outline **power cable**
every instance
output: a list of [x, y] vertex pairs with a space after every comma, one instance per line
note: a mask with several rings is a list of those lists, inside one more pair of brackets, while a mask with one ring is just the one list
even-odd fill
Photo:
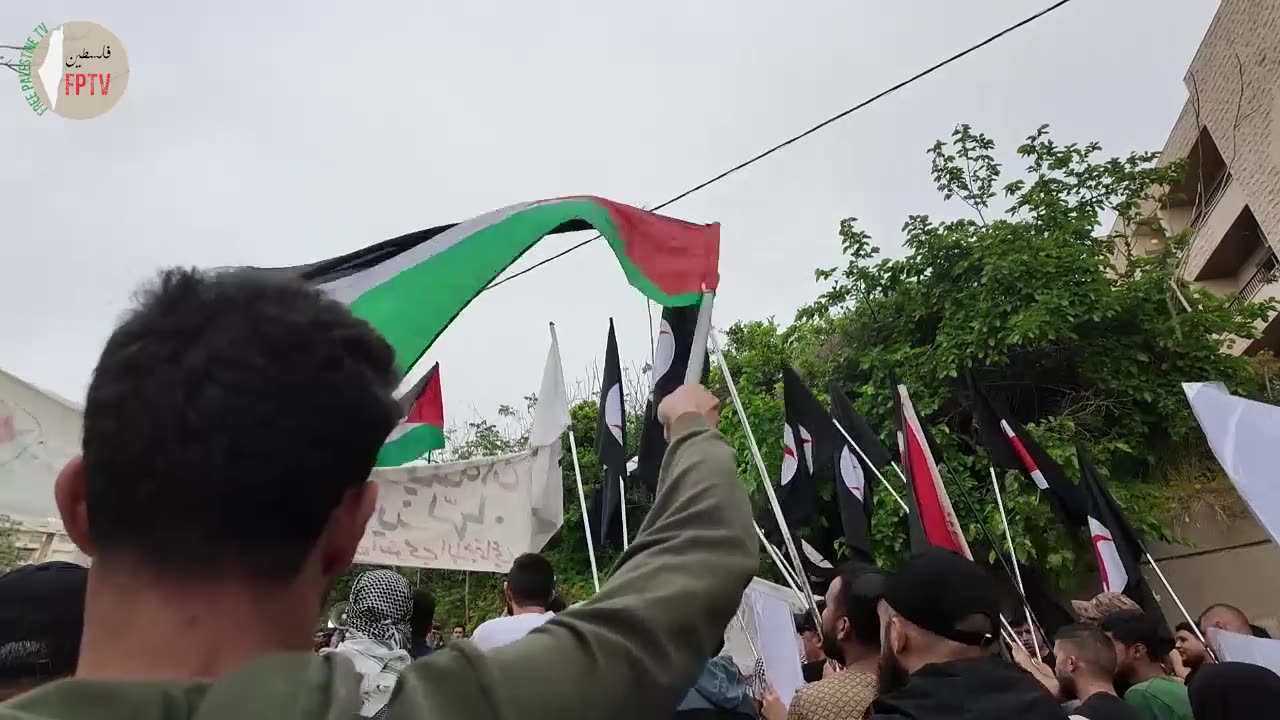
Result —
[[[1035, 21], [1072, 1], [1061, 0], [1028, 17], [906, 79], [778, 144], [663, 202], [649, 210], [656, 212], [705, 188], [777, 152], [843, 118], [905, 87]], [[598, 234], [544, 259], [507, 277], [492, 283], [483, 290], [490, 290], [526, 274], [583, 247], [602, 236]]]

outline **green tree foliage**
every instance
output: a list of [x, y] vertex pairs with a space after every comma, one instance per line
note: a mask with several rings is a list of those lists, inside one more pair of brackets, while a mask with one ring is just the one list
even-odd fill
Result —
[[[960, 376], [969, 367], [1001, 397], [1073, 477], [1076, 473], [1072, 442], [1089, 443], [1130, 517], [1152, 536], [1165, 536], [1160, 519], [1177, 497], [1167, 491], [1170, 452], [1189, 445], [1202, 457], [1203, 444], [1180, 387], [1182, 381], [1216, 379], [1240, 389], [1257, 385], [1247, 360], [1220, 352], [1224, 337], [1254, 337], [1253, 324], [1270, 309], [1256, 305], [1230, 306], [1227, 299], [1181, 284], [1177, 289], [1192, 307], [1186, 312], [1175, 296], [1176, 267], [1190, 236], [1165, 237], [1160, 253], [1144, 257], [1117, 256], [1117, 238], [1098, 232], [1103, 223], [1119, 217], [1122, 228], [1152, 223], [1149, 212], [1166, 201], [1161, 191], [1180, 179], [1180, 166], [1156, 167], [1154, 153], [1102, 159], [1098, 144], [1057, 144], [1043, 126], [1016, 149], [1026, 175], [1005, 182], [992, 140], [963, 125], [929, 150], [933, 178], [944, 198], [961, 200], [975, 217], [947, 220], [911, 215], [903, 226], [905, 257], [886, 258], [852, 217], [839, 226], [845, 266], [815, 272], [824, 289], [784, 330], [771, 321], [738, 323], [729, 334], [728, 359], [757, 432], [767, 434], [762, 449], [771, 470], [779, 464], [775, 429], [781, 424], [780, 369], [787, 362], [797, 367], [819, 395], [834, 377], [858, 407], [882, 432], [889, 448], [894, 423], [888, 373], [909, 387], [921, 420], [930, 426], [943, 474], [970, 541], [987, 549], [979, 522], [995, 534], [999, 527], [985, 453], [974, 430]], [[1068, 576], [1075, 566], [1075, 549], [1023, 476], [1011, 472], [1001, 479], [1020, 557]], [[883, 492], [877, 497], [874, 539], [885, 561], [906, 548], [901, 509]], [[743, 458], [741, 428], [731, 419], [723, 427]], [[888, 481], [901, 490], [901, 481], [890, 471]]]
[[[920, 418], [930, 428], [944, 480], [975, 552], [994, 554], [981, 528], [1000, 538], [986, 454], [974, 430], [960, 376], [971, 367], [1073, 478], [1078, 476], [1072, 444], [1087, 442], [1129, 517], [1151, 537], [1167, 537], [1162, 520], [1179, 503], [1227, 489], [1188, 408], [1179, 383], [1218, 379], [1243, 395], [1274, 401], [1280, 393], [1280, 365], [1269, 355], [1247, 360], [1220, 352], [1226, 337], [1255, 337], [1254, 323], [1274, 308], [1253, 304], [1231, 306], [1228, 300], [1183, 284], [1177, 271], [1190, 235], [1161, 237], [1160, 252], [1138, 258], [1118, 249], [1117, 238], [1098, 230], [1117, 218], [1122, 229], [1143, 226], [1161, 232], [1151, 213], [1167, 201], [1163, 189], [1177, 185], [1183, 168], [1156, 165], [1154, 153], [1104, 158], [1097, 144], [1058, 144], [1042, 126], [1015, 150], [1026, 171], [1006, 179], [993, 141], [963, 125], [929, 150], [933, 178], [943, 198], [962, 202], [969, 217], [947, 220], [911, 215], [903, 225], [903, 257], [885, 257], [852, 217], [838, 227], [845, 265], [817, 270], [817, 296], [785, 327], [771, 319], [740, 322], [729, 329], [725, 354], [771, 479], [781, 468], [781, 370], [787, 363], [797, 367], [820, 398], [833, 377], [894, 449], [890, 370], [909, 387]], [[1009, 471], [1000, 478], [1019, 556], [1067, 581], [1083, 563], [1081, 538], [1067, 536], [1023, 475]], [[591, 579], [567, 438], [564, 467], [565, 524], [545, 550], [557, 570], [559, 586], [569, 603], [591, 595]], [[410, 582], [432, 587], [438, 601], [437, 619], [444, 625], [462, 620], [468, 595], [472, 626], [502, 609], [500, 577], [471, 573], [469, 594], [461, 572], [406, 570]], [[496, 423], [480, 418], [451, 432], [447, 458], [462, 459], [524, 449], [536, 398], [529, 396], [522, 409], [503, 407]], [[602, 470], [594, 453], [598, 368], [578, 388], [571, 416], [587, 492], [599, 484]], [[873, 541], [880, 562], [890, 564], [907, 549], [904, 512], [886, 491], [875, 494]], [[751, 489], [757, 509], [766, 503], [744, 429], [726, 400], [720, 429], [737, 451], [740, 479]], [[634, 371], [627, 392], [630, 453], [634, 453], [647, 387]], [[641, 488], [629, 488], [631, 533], [635, 534], [649, 505]], [[606, 577], [617, 553], [607, 548], [600, 553], [600, 569]], [[713, 368], [711, 386], [727, 399], [723, 377]], [[886, 480], [902, 493], [902, 481], [887, 467]], [[334, 588], [335, 600], [349, 590], [349, 576]], [[777, 578], [767, 559], [762, 559], [761, 574]]]
[[[413, 587], [430, 590], [438, 603], [435, 618], [446, 630], [455, 623], [468, 624], [468, 632], [484, 620], [500, 615], [505, 605], [501, 577], [490, 573], [465, 573], [461, 571], [392, 568], [402, 573]], [[558, 592], [569, 605], [592, 596], [594, 589], [568, 435], [562, 439], [563, 461], [564, 524], [542, 551], [556, 570]], [[517, 452], [527, 449], [532, 420], [537, 407], [537, 396], [525, 396], [522, 406], [500, 405], [497, 423], [478, 416], [446, 431], [447, 446], [438, 459], [442, 461], [458, 461]], [[598, 410], [596, 399], [584, 399], [571, 404], [570, 417], [587, 498], [601, 483], [603, 468], [594, 450]], [[624, 374], [628, 431], [628, 456], [634, 456], [638, 444], [647, 389], [641, 373], [632, 369]], [[651, 503], [642, 488], [628, 487], [628, 517], [633, 538]], [[356, 575], [375, 566], [356, 565], [335, 583], [328, 597], [328, 605], [347, 598]], [[620, 553], [619, 547], [597, 548], [597, 559], [602, 580], [608, 576]], [[574, 397], [598, 398], [599, 368], [590, 368], [587, 372], [594, 380], [581, 383], [573, 390]]]
[[0, 516], [0, 575], [18, 567], [22, 560], [22, 551], [17, 547], [16, 524], [7, 516]]

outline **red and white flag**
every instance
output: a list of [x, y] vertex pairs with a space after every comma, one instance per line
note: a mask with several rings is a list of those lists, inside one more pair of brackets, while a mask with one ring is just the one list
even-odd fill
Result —
[[931, 452], [926, 436], [917, 416], [906, 387], [895, 383], [894, 392], [899, 421], [899, 445], [903, 473], [907, 477], [911, 510], [909, 517], [911, 548], [914, 553], [930, 545], [942, 547], [972, 559], [972, 555]]

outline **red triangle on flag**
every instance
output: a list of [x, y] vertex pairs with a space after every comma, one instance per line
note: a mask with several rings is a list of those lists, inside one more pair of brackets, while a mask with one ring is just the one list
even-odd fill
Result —
[[421, 393], [410, 408], [404, 422], [412, 424], [422, 423], [443, 429], [444, 423], [443, 404], [439, 373], [439, 364], [438, 362], [427, 372]]

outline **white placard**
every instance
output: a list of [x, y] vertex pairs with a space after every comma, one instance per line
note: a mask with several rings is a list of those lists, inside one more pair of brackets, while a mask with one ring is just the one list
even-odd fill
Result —
[[764, 661], [766, 677], [788, 708], [795, 693], [804, 683], [793, 613], [787, 602], [775, 596], [760, 593], [752, 595], [759, 651]]
[[532, 499], [535, 472], [554, 473], [553, 478], [544, 478], [537, 484], [560, 483], [560, 467], [553, 457], [559, 448], [557, 444], [515, 454], [446, 464], [421, 463], [375, 470], [371, 479], [379, 486], [378, 504], [357, 552], [356, 561], [362, 563], [506, 573], [517, 556], [542, 549], [534, 540], [545, 533], [539, 531]]
[[1207, 638], [1216, 649], [1222, 660], [1248, 663], [1265, 667], [1280, 675], [1280, 640], [1261, 638], [1234, 633], [1215, 628], [1209, 628]]

